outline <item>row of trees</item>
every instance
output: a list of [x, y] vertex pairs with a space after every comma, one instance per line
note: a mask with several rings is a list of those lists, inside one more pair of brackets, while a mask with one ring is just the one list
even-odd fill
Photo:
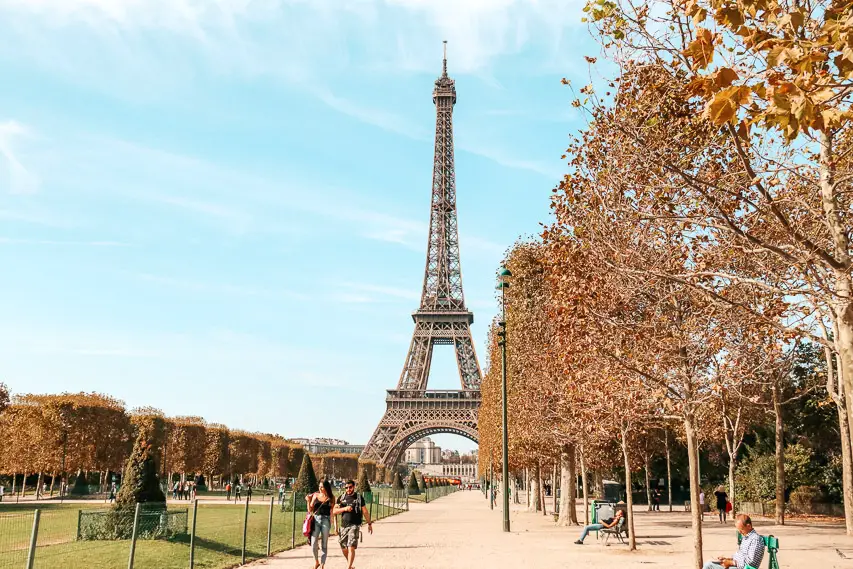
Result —
[[[255, 483], [266, 478], [295, 476], [303, 460], [304, 448], [277, 435], [232, 430], [221, 424], [208, 423], [199, 417], [167, 417], [155, 408], [140, 408], [127, 411], [121, 401], [95, 392], [57, 395], [18, 395], [12, 398], [0, 398], [0, 474], [38, 474], [40, 487], [42, 474], [56, 475], [68, 473], [99, 472], [101, 485], [107, 484], [107, 472], [120, 472], [124, 467], [138, 433], [145, 431], [161, 479], [171, 480], [175, 474], [186, 475], [193, 474], [230, 479], [237, 476], [248, 477]], [[328, 454], [312, 457], [315, 469], [324, 476], [340, 478], [356, 478], [359, 468], [358, 455]], [[371, 461], [363, 465], [371, 479], [384, 475]]]
[[[853, 534], [853, 467], [849, 426], [853, 417], [853, 309], [851, 180], [853, 152], [850, 100], [853, 83], [853, 5], [819, 0], [807, 4], [777, 0], [726, 2], [714, 0], [596, 0], [585, 7], [592, 31], [601, 41], [604, 66], [586, 59], [612, 80], [580, 88], [574, 104], [589, 120], [567, 150], [570, 169], [550, 200], [555, 217], [538, 240], [517, 243], [505, 260], [515, 277], [507, 297], [511, 424], [510, 459], [515, 468], [536, 467], [546, 458], [563, 466], [565, 484], [573, 485], [575, 463], [586, 470], [620, 464], [630, 488], [630, 472], [646, 463], [653, 439], [682, 440], [686, 448], [691, 502], [698, 503], [701, 452], [718, 442], [725, 449], [730, 493], [737, 496], [737, 464], [754, 432], [770, 424], [775, 446], [776, 522], [784, 523], [786, 492], [786, 407], [806, 397], [813, 406], [825, 408], [825, 430], [843, 469], [843, 493], [848, 534]], [[484, 379], [480, 461], [500, 458], [500, 368], [492, 364]], [[692, 509], [696, 568], [702, 565], [701, 512]], [[490, 362], [499, 362], [496, 334], [492, 333]]]

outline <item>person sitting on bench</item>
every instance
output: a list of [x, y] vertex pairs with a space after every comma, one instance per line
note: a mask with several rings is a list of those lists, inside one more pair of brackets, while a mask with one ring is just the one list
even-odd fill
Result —
[[599, 531], [599, 530], [612, 528], [616, 526], [622, 518], [624, 514], [623, 510], [617, 510], [614, 516], [600, 521], [600, 523], [591, 524], [584, 527], [579, 539], [573, 543], [583, 545], [584, 540], [591, 531]]
[[718, 560], [706, 562], [702, 569], [725, 569], [733, 567], [742, 569], [748, 565], [752, 567], [759, 567], [762, 561], [765, 547], [763, 539], [754, 529], [752, 525], [751, 518], [745, 514], [738, 514], [735, 519], [735, 526], [743, 537], [738, 552], [731, 558], [719, 558]]

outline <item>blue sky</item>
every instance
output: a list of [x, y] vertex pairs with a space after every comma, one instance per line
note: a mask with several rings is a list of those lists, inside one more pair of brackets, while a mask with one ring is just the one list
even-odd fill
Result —
[[[15, 392], [102, 391], [122, 399], [130, 406], [153, 405], [172, 415], [197, 415], [238, 428], [298, 436], [332, 436], [365, 443], [384, 409], [384, 390], [395, 387], [409, 342], [423, 277], [435, 118], [430, 89], [441, 68], [441, 40], [448, 40], [448, 67], [458, 86], [455, 124], [459, 227], [466, 301], [476, 316], [473, 332], [482, 366], [486, 328], [494, 313], [493, 276], [506, 247], [519, 235], [535, 233], [547, 217], [549, 192], [565, 169], [560, 157], [569, 133], [581, 126], [561, 77], [587, 82], [583, 55], [597, 51], [581, 22], [580, 1], [445, 0], [0, 0], [0, 263], [1, 267], [0, 378]], [[431, 387], [458, 387], [452, 352], [437, 348]], [[443, 445], [472, 448], [460, 439], [440, 439]], [[314, 398], [334, 404], [318, 415]]]

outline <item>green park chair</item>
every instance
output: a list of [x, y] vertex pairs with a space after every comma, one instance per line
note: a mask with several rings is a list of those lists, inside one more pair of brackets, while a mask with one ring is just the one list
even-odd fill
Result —
[[[768, 569], [780, 569], [780, 564], [779, 566], [777, 555], [779, 548], [779, 540], [775, 536], [770, 535], [766, 536], [761, 536], [769, 555]], [[741, 532], [737, 532], [737, 537], [738, 545], [740, 545], [742, 538]], [[758, 569], [747, 564], [744, 569]]]

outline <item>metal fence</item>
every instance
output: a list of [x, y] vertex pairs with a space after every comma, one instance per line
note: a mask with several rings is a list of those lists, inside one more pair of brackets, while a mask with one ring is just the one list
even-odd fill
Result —
[[426, 503], [455, 492], [459, 490], [458, 486], [453, 485], [449, 486], [427, 487], [418, 494], [413, 494], [409, 496], [409, 499], [413, 501], [421, 501]]
[[[301, 531], [307, 508], [304, 496], [287, 492], [237, 501], [209, 500], [142, 505], [129, 511], [118, 511], [102, 505], [58, 503], [38, 504], [38, 510], [32, 506], [3, 504], [0, 513], [0, 569], [110, 569], [122, 567], [141, 569], [215, 569], [235, 566], [304, 544], [306, 540]], [[382, 488], [365, 496], [372, 520], [380, 520], [409, 509], [406, 493]]]

